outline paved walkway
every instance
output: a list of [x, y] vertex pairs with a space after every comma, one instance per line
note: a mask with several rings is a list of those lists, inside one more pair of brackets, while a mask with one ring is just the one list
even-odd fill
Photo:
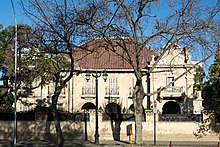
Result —
[[[140, 147], [140, 146], [128, 144], [130, 143], [123, 141], [101, 140], [100, 139], [100, 144], [94, 144], [93, 142], [81, 140], [76, 140], [72, 141], [65, 141], [64, 146], [65, 147]], [[157, 145], [153, 145], [153, 142], [151, 141], [142, 141], [144, 142], [142, 146], [141, 144], [141, 147], [220, 147], [220, 144], [217, 142], [171, 142], [171, 143], [167, 141], [161, 142], [157, 142]], [[54, 143], [48, 140], [29, 140], [27, 141], [18, 141], [16, 145], [16, 146], [21, 147], [52, 147], [56, 146]], [[0, 147], [8, 147], [13, 146], [13, 142], [6, 140], [0, 140]]]

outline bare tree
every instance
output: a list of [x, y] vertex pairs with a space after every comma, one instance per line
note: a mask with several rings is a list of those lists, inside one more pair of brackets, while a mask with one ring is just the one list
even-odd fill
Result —
[[[79, 19], [77, 20], [80, 25], [84, 25], [87, 31], [86, 34], [96, 37], [102, 38], [99, 44], [103, 44], [107, 50], [112, 51], [130, 64], [133, 68], [136, 79], [136, 83], [134, 87], [133, 99], [135, 111], [135, 140], [137, 144], [142, 144], [142, 122], [141, 118], [143, 113], [142, 104], [144, 97], [147, 96], [158, 93], [166, 87], [164, 87], [152, 93], [145, 93], [142, 84], [142, 77], [147, 74], [150, 74], [164, 55], [172, 49], [175, 49], [176, 44], [182, 46], [185, 57], [185, 62], [187, 62], [187, 55], [188, 51], [193, 57], [197, 56], [198, 63], [203, 62], [214, 54], [216, 54], [219, 49], [219, 1], [215, 0], [211, 2], [192, 0], [168, 0], [164, 1], [150, 0], [133, 0], [129, 1], [121, 0], [100, 0], [86, 1], [82, 1], [81, 7], [84, 8], [78, 15]], [[152, 50], [157, 51], [159, 55], [152, 67], [145, 72], [143, 72], [146, 67], [143, 66], [143, 51], [149, 55]], [[173, 81], [173, 82], [177, 80], [192, 69], [188, 69]], [[120, 47], [120, 50], [115, 48]]]
[[[32, 43], [30, 47], [30, 52], [27, 54], [25, 62], [30, 61], [30, 62], [35, 61], [35, 67], [31, 69], [28, 68], [27, 70], [31, 70], [35, 72], [35, 77], [39, 77], [40, 85], [44, 85], [50, 82], [55, 83], [55, 88], [54, 93], [51, 98], [51, 108], [55, 124], [57, 136], [57, 142], [58, 146], [62, 146], [64, 141], [60, 124], [57, 111], [57, 104], [61, 91], [76, 72], [76, 68], [75, 64], [74, 56], [76, 48], [79, 49], [83, 49], [79, 46], [86, 37], [81, 36], [82, 33], [80, 33], [83, 29], [75, 23], [75, 18], [80, 18], [75, 15], [78, 15], [77, 10], [77, 6], [79, 6], [79, 0], [78, 2], [63, 0], [28, 0], [26, 1], [21, 1], [22, 8], [26, 14], [32, 21], [33, 26], [34, 30], [35, 39], [30, 41]], [[23, 71], [25, 68], [23, 66]]]

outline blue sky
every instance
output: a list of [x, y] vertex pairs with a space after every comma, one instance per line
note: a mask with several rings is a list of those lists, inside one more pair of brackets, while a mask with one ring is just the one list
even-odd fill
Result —
[[[5, 27], [9, 26], [10, 25], [14, 25], [14, 16], [12, 7], [11, 2], [11, 0], [0, 0], [0, 24], [1, 24]], [[15, 8], [16, 14], [16, 18], [18, 23], [27, 23], [27, 18], [25, 21], [24, 17], [25, 18], [22, 10], [19, 4], [19, 0], [13, 0], [13, 1]]]
[[[12, 7], [11, 0], [0, 0], [0, 24], [1, 24], [5, 27], [6, 27], [10, 25], [14, 25], [14, 16]], [[15, 7], [17, 23], [28, 23], [28, 19], [24, 16], [23, 11], [19, 3], [20, 0], [13, 0], [14, 5]], [[208, 68], [211, 63], [213, 63], [213, 58], [209, 60], [204, 64], [205, 71], [208, 71]]]

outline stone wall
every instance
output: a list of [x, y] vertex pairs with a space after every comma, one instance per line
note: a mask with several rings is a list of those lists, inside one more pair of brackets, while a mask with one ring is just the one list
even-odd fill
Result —
[[[210, 127], [209, 130], [203, 131], [203, 136], [196, 136], [195, 132], [203, 128], [201, 122], [193, 122], [195, 121], [187, 122], [178, 122], [158, 121], [158, 115], [156, 115], [156, 125], [153, 120], [154, 118], [154, 113], [146, 113], [146, 121], [143, 121], [142, 126], [143, 124], [143, 140], [154, 141], [154, 127], [156, 127], [156, 136], [157, 141], [185, 141], [183, 140], [191, 141], [219, 141], [220, 136], [219, 132], [213, 132]], [[55, 136], [55, 129], [53, 120], [47, 122], [40, 119], [35, 121], [17, 121], [17, 134], [18, 132], [17, 138], [18, 140], [35, 139], [53, 139]], [[85, 124], [87, 124], [87, 132], [88, 140], [94, 141], [95, 127], [95, 113], [90, 113], [90, 120], [86, 123], [83, 121], [61, 121], [62, 131], [66, 140], [71, 140], [77, 138], [85, 138]], [[133, 139], [134, 137], [134, 132], [135, 128], [134, 121], [123, 121], [117, 126], [121, 127], [117, 128], [113, 131], [112, 127], [118, 124], [112, 123], [108, 120], [102, 120], [102, 115], [100, 112], [99, 117], [99, 134], [101, 140], [113, 140], [115, 136], [119, 136], [121, 140], [125, 141], [129, 141], [129, 137], [128, 135], [130, 131], [128, 129], [132, 128]], [[14, 121], [0, 121], [0, 139], [6, 139], [13, 140]], [[220, 129], [220, 125], [215, 125], [219, 131]]]

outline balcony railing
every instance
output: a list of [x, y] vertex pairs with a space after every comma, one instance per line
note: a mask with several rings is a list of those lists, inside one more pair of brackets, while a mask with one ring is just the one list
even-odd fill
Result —
[[112, 88], [106, 87], [105, 89], [105, 93], [106, 97], [119, 97], [119, 87]]
[[164, 93], [182, 93], [183, 91], [183, 87], [170, 87], [166, 89], [165, 88]]
[[160, 96], [164, 98], [167, 97], [177, 97], [175, 98], [179, 97], [183, 97], [182, 96], [184, 92], [184, 87], [169, 87], [167, 88], [162, 91]]
[[95, 98], [95, 87], [90, 88], [82, 87], [82, 98]]

